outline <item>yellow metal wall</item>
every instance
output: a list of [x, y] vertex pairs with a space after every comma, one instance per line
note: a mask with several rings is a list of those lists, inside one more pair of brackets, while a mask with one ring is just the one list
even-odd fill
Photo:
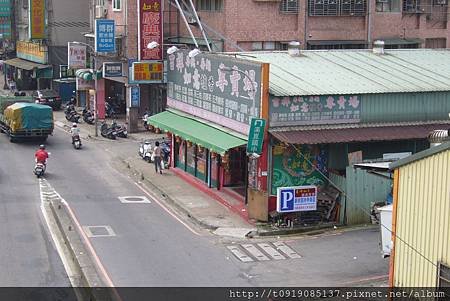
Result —
[[[450, 149], [404, 166], [399, 168], [399, 183], [396, 228], [397, 237], [395, 243], [393, 285], [398, 286], [416, 287], [420, 286], [433, 287], [437, 286], [437, 269], [432, 263], [436, 264], [440, 261], [450, 266]], [[417, 253], [412, 248], [424, 255], [431, 263]]]

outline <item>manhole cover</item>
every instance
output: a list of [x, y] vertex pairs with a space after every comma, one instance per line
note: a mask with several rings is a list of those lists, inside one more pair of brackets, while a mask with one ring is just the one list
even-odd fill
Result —
[[116, 235], [110, 226], [83, 226], [84, 230], [88, 237], [105, 237], [116, 236]]
[[118, 197], [120, 201], [120, 202], [125, 203], [151, 203], [149, 199], [143, 196], [125, 196], [121, 197]]

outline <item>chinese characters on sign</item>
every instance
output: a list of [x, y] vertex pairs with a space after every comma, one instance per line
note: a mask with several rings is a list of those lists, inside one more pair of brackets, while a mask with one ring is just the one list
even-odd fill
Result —
[[48, 61], [48, 55], [47, 47], [42, 45], [40, 45], [37, 43], [21, 41], [17, 41], [16, 45], [16, 49], [17, 57], [20, 58], [43, 64], [46, 64]]
[[227, 127], [246, 135], [249, 133], [251, 118], [260, 118], [261, 92], [261, 63], [240, 60], [235, 58], [216, 55], [198, 55], [190, 59], [186, 51], [180, 51], [168, 56], [168, 73], [167, 77], [168, 87], [168, 106], [174, 108]]
[[67, 66], [69, 65], [60, 65], [60, 78], [71, 78], [75, 77], [75, 69], [71, 69]]
[[106, 77], [119, 77], [123, 76], [123, 68], [122, 63], [118, 63], [112, 62], [113, 63], [108, 62], [104, 62], [103, 67], [103, 76]]
[[299, 125], [306, 124], [325, 124], [348, 123], [358, 123], [360, 120], [361, 105], [360, 96], [356, 95], [344, 95], [340, 96], [321, 96], [287, 97], [271, 97], [270, 102], [270, 122], [271, 126]]
[[29, 35], [30, 39], [45, 39], [45, 0], [29, 0]]
[[163, 74], [164, 66], [163, 62], [134, 62], [133, 65], [133, 82], [142, 83], [161, 83], [163, 80]]
[[104, 52], [106, 53], [111, 52], [115, 52], [115, 21], [107, 19], [96, 19], [95, 34], [95, 52]]
[[130, 89], [130, 93], [131, 107], [139, 107], [140, 105], [140, 88], [137, 84], [136, 86], [131, 86]]
[[86, 46], [82, 45], [78, 45], [70, 44], [69, 42], [68, 49], [68, 64], [69, 68], [79, 69], [82, 68], [86, 68], [86, 64], [87, 54]]
[[[140, 47], [139, 56], [139, 60], [163, 60], [162, 51], [162, 29], [163, 25], [162, 18], [162, 0], [138, 0], [139, 18], [139, 43]], [[158, 43], [160, 46], [153, 49], [147, 49], [147, 45], [153, 41]]]
[[266, 121], [263, 119], [252, 118], [251, 123], [250, 130], [248, 138], [247, 151], [248, 155], [250, 153], [262, 154], [262, 149], [264, 138], [265, 129]]
[[313, 211], [317, 210], [317, 186], [299, 186], [297, 187], [288, 187], [278, 188], [277, 195], [277, 211], [283, 213], [291, 212], [308, 211]]

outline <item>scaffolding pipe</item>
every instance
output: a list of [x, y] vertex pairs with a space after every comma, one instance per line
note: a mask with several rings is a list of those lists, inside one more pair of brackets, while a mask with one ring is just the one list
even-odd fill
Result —
[[192, 31], [181, 7], [178, 0], [174, 0], [176, 3], [178, 9], [181, 15], [192, 38], [197, 49], [198, 48], [199, 48], [197, 41], [194, 36]]
[[195, 17], [197, 22], [199, 25], [200, 30], [202, 34], [206, 44], [209, 52], [212, 52], [210, 45], [205, 32], [202, 25], [192, 0], [189, 0]]

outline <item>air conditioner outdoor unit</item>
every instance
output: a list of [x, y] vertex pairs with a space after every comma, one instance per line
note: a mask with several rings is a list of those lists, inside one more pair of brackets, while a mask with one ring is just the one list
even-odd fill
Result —
[[386, 3], [390, 1], [388, 0], [376, 0], [376, 2], [381, 3]]
[[187, 22], [190, 24], [196, 24], [197, 22], [197, 21], [195, 17], [191, 15], [192, 16], [186, 16]]
[[97, 18], [97, 19], [106, 17], [107, 13], [107, 9], [104, 6], [98, 5], [95, 8], [95, 18]]
[[435, 2], [439, 5], [446, 5], [447, 4], [447, 0], [438, 0]]

